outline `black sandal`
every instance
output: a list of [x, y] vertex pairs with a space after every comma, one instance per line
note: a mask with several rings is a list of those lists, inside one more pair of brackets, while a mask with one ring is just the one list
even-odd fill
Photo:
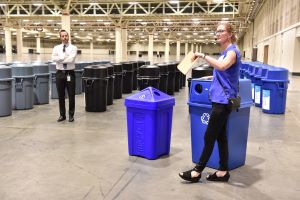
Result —
[[[193, 183], [199, 182], [200, 178], [201, 178], [201, 172], [198, 171], [196, 167], [192, 169], [184, 172], [181, 173], [183, 174], [179, 173], [179, 175], [180, 177], [185, 180]], [[191, 173], [193, 172], [191, 171], [195, 171], [199, 173], [200, 173], [197, 177], [192, 177]]]
[[211, 174], [206, 177], [207, 180], [209, 181], [224, 182], [228, 182], [228, 181], [230, 177], [230, 175], [228, 171], [227, 171], [225, 175], [221, 177], [219, 177], [216, 175], [217, 171], [213, 174]]

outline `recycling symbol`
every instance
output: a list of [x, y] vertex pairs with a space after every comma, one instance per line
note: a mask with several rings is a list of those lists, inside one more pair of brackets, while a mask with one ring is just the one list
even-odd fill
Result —
[[209, 120], [210, 116], [209, 113], [203, 113], [201, 117], [201, 122], [204, 124], [208, 125]]

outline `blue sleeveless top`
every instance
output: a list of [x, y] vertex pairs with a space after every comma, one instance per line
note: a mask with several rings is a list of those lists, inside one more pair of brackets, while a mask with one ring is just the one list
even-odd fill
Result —
[[241, 59], [240, 57], [240, 53], [235, 44], [231, 44], [227, 49], [222, 52], [219, 58], [219, 60], [223, 60], [226, 56], [228, 51], [235, 51], [236, 55], [236, 61], [234, 64], [224, 71], [219, 71], [221, 70], [214, 69], [213, 74], [213, 78], [211, 86], [209, 92], [211, 101], [216, 103], [227, 104], [228, 104], [228, 98], [235, 97], [236, 97], [238, 93], [238, 89], [239, 75]]

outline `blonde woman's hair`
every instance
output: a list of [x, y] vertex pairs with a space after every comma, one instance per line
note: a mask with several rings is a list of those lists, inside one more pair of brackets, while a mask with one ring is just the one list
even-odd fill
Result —
[[217, 25], [223, 25], [226, 29], [227, 32], [232, 34], [231, 38], [231, 42], [234, 43], [236, 43], [237, 39], [235, 33], [234, 28], [232, 24], [228, 22], [221, 22]]

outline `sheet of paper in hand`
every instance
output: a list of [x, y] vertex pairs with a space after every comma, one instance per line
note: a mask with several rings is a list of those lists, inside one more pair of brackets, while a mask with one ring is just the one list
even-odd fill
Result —
[[188, 71], [192, 68], [195, 63], [197, 62], [198, 58], [193, 61], [192, 62], [192, 58], [194, 54], [191, 50], [178, 65], [177, 67], [179, 71], [180, 71], [184, 74], [186, 75]]

